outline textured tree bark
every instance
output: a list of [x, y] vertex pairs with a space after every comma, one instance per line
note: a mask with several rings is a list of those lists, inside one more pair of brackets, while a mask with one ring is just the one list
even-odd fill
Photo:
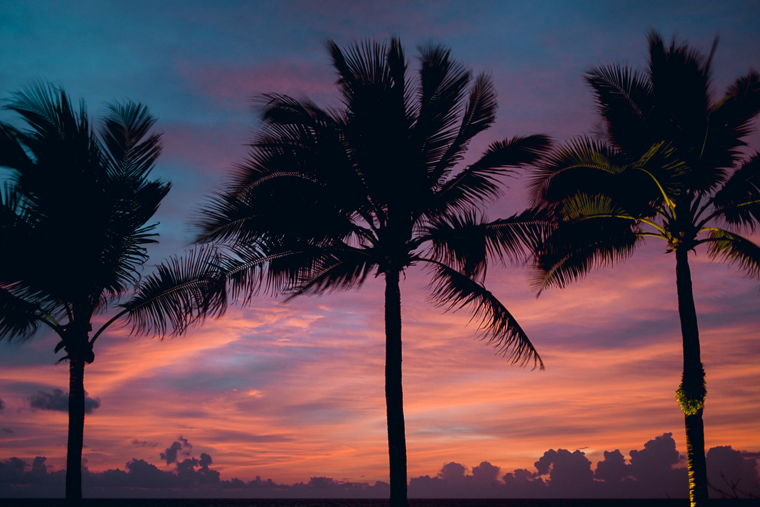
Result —
[[399, 282], [399, 272], [392, 269], [386, 272], [385, 307], [386, 343], [385, 385], [389, 452], [390, 474], [390, 507], [407, 507], [407, 467], [405, 433], [403, 406], [402, 373], [401, 309], [401, 304]]
[[676, 265], [678, 304], [683, 344], [683, 365], [682, 382], [678, 392], [678, 400], [685, 415], [685, 423], [690, 503], [691, 507], [703, 507], [707, 505], [708, 497], [705, 454], [704, 449], [703, 405], [706, 394], [705, 383], [705, 374], [701, 358], [697, 318], [693, 295], [692, 281], [688, 261], [688, 250], [679, 247], [676, 251]]
[[67, 448], [66, 487], [66, 500], [68, 505], [80, 505], [82, 497], [82, 471], [81, 466], [83, 443], [83, 435], [85, 412], [85, 396], [83, 384], [83, 379], [85, 362], [78, 353], [70, 359], [69, 412], [68, 439]]

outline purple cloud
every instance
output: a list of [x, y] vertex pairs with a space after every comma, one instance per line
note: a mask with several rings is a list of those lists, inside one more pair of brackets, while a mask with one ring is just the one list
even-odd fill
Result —
[[158, 442], [142, 441], [135, 439], [132, 441], [132, 445], [136, 447], [148, 447], [152, 448], [158, 446]]
[[191, 456], [192, 452], [192, 444], [189, 443], [188, 440], [180, 436], [177, 441], [173, 442], [164, 452], [160, 453], [160, 458], [166, 461], [167, 465], [178, 462], [178, 454], [185, 456]]
[[[40, 390], [29, 398], [30, 406], [37, 409], [68, 412], [69, 400], [69, 394], [59, 389], [54, 389], [49, 393]], [[85, 391], [85, 413], [90, 414], [96, 409], [100, 407], [101, 403], [100, 398], [91, 398]]]
[[[604, 453], [604, 460], [597, 464], [596, 472], [591, 472], [591, 463], [582, 451], [549, 450], [537, 461], [535, 471], [517, 469], [499, 478], [500, 468], [485, 460], [470, 470], [462, 464], [455, 462], [445, 463], [434, 478], [428, 475], [410, 478], [409, 497], [422, 498], [662, 498], [668, 497], [681, 498], [686, 496], [686, 469], [677, 466], [681, 460], [670, 434], [666, 433], [646, 443], [644, 449], [632, 451], [629, 464], [618, 450]], [[91, 472], [85, 468], [84, 485], [85, 496], [128, 497], [183, 497], [188, 495], [207, 498], [239, 497], [244, 498], [387, 498], [389, 491], [387, 482], [379, 481], [372, 484], [362, 482], [340, 481], [324, 476], [312, 476], [307, 483], [301, 482], [289, 485], [258, 477], [248, 482], [237, 479], [222, 479], [220, 472], [211, 468], [213, 461], [210, 454], [202, 452], [198, 458], [191, 456], [192, 445], [181, 436], [162, 455], [163, 460], [168, 453], [174, 467], [170, 470], [163, 470], [144, 460], [135, 458], [126, 463], [125, 469], [110, 469], [103, 472]], [[709, 479], [714, 486], [712, 496], [731, 495], [747, 498], [760, 493], [760, 482], [756, 460], [745, 457], [742, 452], [727, 446], [711, 448], [707, 454]], [[57, 496], [63, 493], [64, 470], [49, 471], [44, 457], [36, 457], [31, 464], [15, 457], [0, 462], [0, 497]], [[653, 475], [645, 466], [652, 467], [665, 478], [667, 489], [661, 489], [662, 483], [653, 480]], [[178, 453], [187, 456], [184, 460], [176, 460]]]

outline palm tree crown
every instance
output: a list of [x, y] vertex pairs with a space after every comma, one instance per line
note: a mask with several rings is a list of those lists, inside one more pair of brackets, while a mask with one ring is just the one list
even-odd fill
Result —
[[[83, 365], [94, 360], [93, 343], [109, 325], [123, 318], [132, 323], [134, 332], [181, 333], [204, 315], [221, 309], [211, 296], [211, 288], [218, 280], [211, 250], [200, 250], [183, 259], [172, 259], [153, 274], [142, 279], [139, 272], [148, 258], [146, 245], [156, 242], [155, 223], [148, 223], [171, 188], [169, 184], [148, 178], [161, 149], [160, 134], [150, 133], [155, 121], [145, 106], [131, 102], [110, 105], [98, 135], [92, 130], [83, 103], [77, 111], [64, 91], [54, 86], [39, 84], [15, 95], [8, 108], [21, 116], [29, 129], [21, 130], [0, 122], [0, 166], [10, 171], [0, 194], [0, 339], [29, 338], [42, 328], [52, 330], [61, 338], [54, 351], [64, 350], [70, 365], [69, 434], [67, 469], [67, 500], [81, 499], [81, 458], [84, 415]], [[132, 293], [129, 301], [119, 305], [120, 311], [91, 336], [93, 316], [114, 307], [125, 294]]]
[[389, 44], [366, 42], [342, 49], [330, 41], [327, 46], [338, 75], [341, 107], [327, 111], [310, 102], [276, 94], [263, 95], [262, 123], [247, 160], [239, 166], [231, 185], [203, 210], [201, 242], [214, 242], [227, 250], [226, 264], [232, 295], [248, 298], [262, 290], [286, 293], [293, 296], [361, 286], [370, 274], [386, 278], [386, 377], [391, 455], [391, 497], [394, 504], [406, 503], [405, 448], [401, 407], [401, 326], [399, 277], [410, 265], [425, 265], [431, 273], [432, 301], [449, 309], [470, 306], [490, 341], [515, 362], [542, 364], [526, 334], [503, 304], [483, 286], [488, 258], [519, 259], [544, 227], [532, 211], [490, 222], [481, 210], [500, 193], [501, 178], [513, 171], [512, 167], [535, 163], [550, 143], [545, 136], [519, 137], [491, 144], [480, 160], [458, 170], [471, 138], [488, 128], [495, 120], [496, 102], [492, 81], [485, 75], [476, 76], [450, 57], [450, 50], [437, 46], [421, 47], [419, 77], [411, 80], [400, 41], [393, 38]]
[[585, 77], [595, 93], [607, 129], [602, 139], [578, 138], [555, 150], [538, 169], [533, 184], [535, 202], [552, 213], [557, 227], [538, 251], [538, 291], [550, 286], [562, 287], [597, 267], [627, 258], [646, 236], [666, 240], [669, 252], [675, 253], [679, 309], [684, 345], [684, 374], [677, 398], [686, 417], [692, 503], [697, 504], [707, 498], [701, 414], [706, 393], [687, 253], [705, 243], [709, 257], [735, 263], [751, 276], [760, 276], [760, 248], [741, 234], [753, 230], [760, 215], [760, 159], [757, 154], [743, 161], [741, 150], [753, 120], [760, 110], [760, 76], [753, 71], [737, 79], [717, 102], [711, 98], [711, 64], [716, 46], [707, 58], [684, 44], [665, 44], [656, 33], [649, 34], [649, 69], [642, 73], [616, 65], [593, 68]]

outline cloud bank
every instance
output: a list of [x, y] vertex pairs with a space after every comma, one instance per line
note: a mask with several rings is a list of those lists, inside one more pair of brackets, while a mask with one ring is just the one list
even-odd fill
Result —
[[[604, 459], [593, 465], [581, 450], [549, 449], [534, 463], [535, 470], [519, 469], [506, 473], [486, 460], [471, 469], [460, 463], [450, 462], [443, 465], [437, 474], [410, 478], [409, 497], [423, 498], [685, 498], [687, 494], [687, 471], [670, 432], [644, 443], [644, 449], [630, 450], [628, 459], [618, 450], [604, 452]], [[83, 486], [85, 497], [124, 497], [273, 498], [388, 498], [390, 485], [382, 481], [371, 483], [344, 481], [322, 476], [311, 477], [309, 481], [286, 485], [258, 477], [246, 482], [236, 478], [222, 479], [219, 471], [212, 469], [213, 458], [205, 452], [194, 458], [188, 439], [180, 437], [159, 455], [166, 463], [164, 470], [142, 459], [132, 458], [124, 468], [95, 472], [84, 469]], [[728, 446], [710, 448], [707, 454], [708, 474], [713, 497], [760, 497], [760, 483], [756, 453], [743, 453]], [[37, 457], [30, 463], [15, 457], [0, 462], [0, 497], [62, 497], [66, 470], [49, 471], [45, 457]]]

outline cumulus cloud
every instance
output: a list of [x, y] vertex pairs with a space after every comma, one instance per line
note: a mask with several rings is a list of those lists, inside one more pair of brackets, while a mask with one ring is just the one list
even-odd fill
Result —
[[708, 481], [714, 492], [723, 497], [755, 498], [760, 497], [760, 482], [758, 478], [757, 459], [746, 459], [746, 453], [735, 450], [730, 446], [718, 446], [709, 450], [706, 456]]
[[166, 461], [167, 465], [178, 462], [178, 454], [187, 457], [191, 456], [192, 452], [192, 445], [186, 439], [181, 436], [179, 436], [178, 440], [172, 443], [173, 444], [160, 454], [161, 459]]
[[594, 475], [596, 479], [608, 484], [618, 484], [630, 477], [629, 465], [626, 462], [624, 457], [620, 451], [616, 449], [615, 451], [604, 451], [604, 460], [598, 462]]
[[[628, 461], [619, 450], [604, 452], [604, 457], [592, 472], [591, 463], [581, 450], [547, 450], [535, 463], [535, 470], [516, 469], [501, 476], [501, 468], [485, 460], [471, 469], [457, 462], [445, 463], [437, 474], [410, 478], [409, 497], [422, 498], [685, 498], [687, 479], [682, 457], [677, 451], [671, 434], [666, 433], [645, 443], [643, 449], [630, 451]], [[163, 470], [142, 459], [132, 459], [121, 469], [91, 472], [85, 467], [83, 473], [84, 494], [93, 497], [147, 497], [246, 498], [388, 498], [389, 485], [381, 480], [374, 484], [343, 481], [324, 476], [315, 476], [304, 482], [288, 485], [257, 477], [253, 480], [222, 479], [220, 473], [212, 468], [213, 460], [209, 453], [192, 456], [192, 444], [182, 436], [161, 453], [161, 459], [175, 466], [170, 470]], [[726, 446], [711, 448], [707, 454], [708, 478], [713, 486], [712, 496], [757, 497], [760, 493], [760, 483], [756, 460], [741, 451]], [[44, 457], [37, 457], [30, 463], [15, 457], [0, 462], [0, 497], [62, 496], [64, 489], [65, 470], [49, 471]]]
[[[39, 409], [68, 412], [68, 400], [69, 394], [59, 389], [53, 389], [51, 393], [40, 391], [30, 397], [30, 407]], [[91, 398], [85, 391], [85, 413], [90, 414], [101, 405], [100, 399], [96, 398]]]
[[591, 489], [593, 482], [593, 473], [591, 469], [591, 463], [582, 451], [576, 450], [572, 453], [565, 449], [547, 450], [540, 459], [534, 463], [539, 476], [549, 476], [549, 487], [553, 496], [566, 497], [575, 497], [582, 496]]
[[65, 486], [65, 470], [50, 472], [47, 469], [45, 457], [36, 457], [30, 465], [25, 461], [15, 457], [5, 460], [0, 460], [0, 497], [48, 497], [61, 496]]

